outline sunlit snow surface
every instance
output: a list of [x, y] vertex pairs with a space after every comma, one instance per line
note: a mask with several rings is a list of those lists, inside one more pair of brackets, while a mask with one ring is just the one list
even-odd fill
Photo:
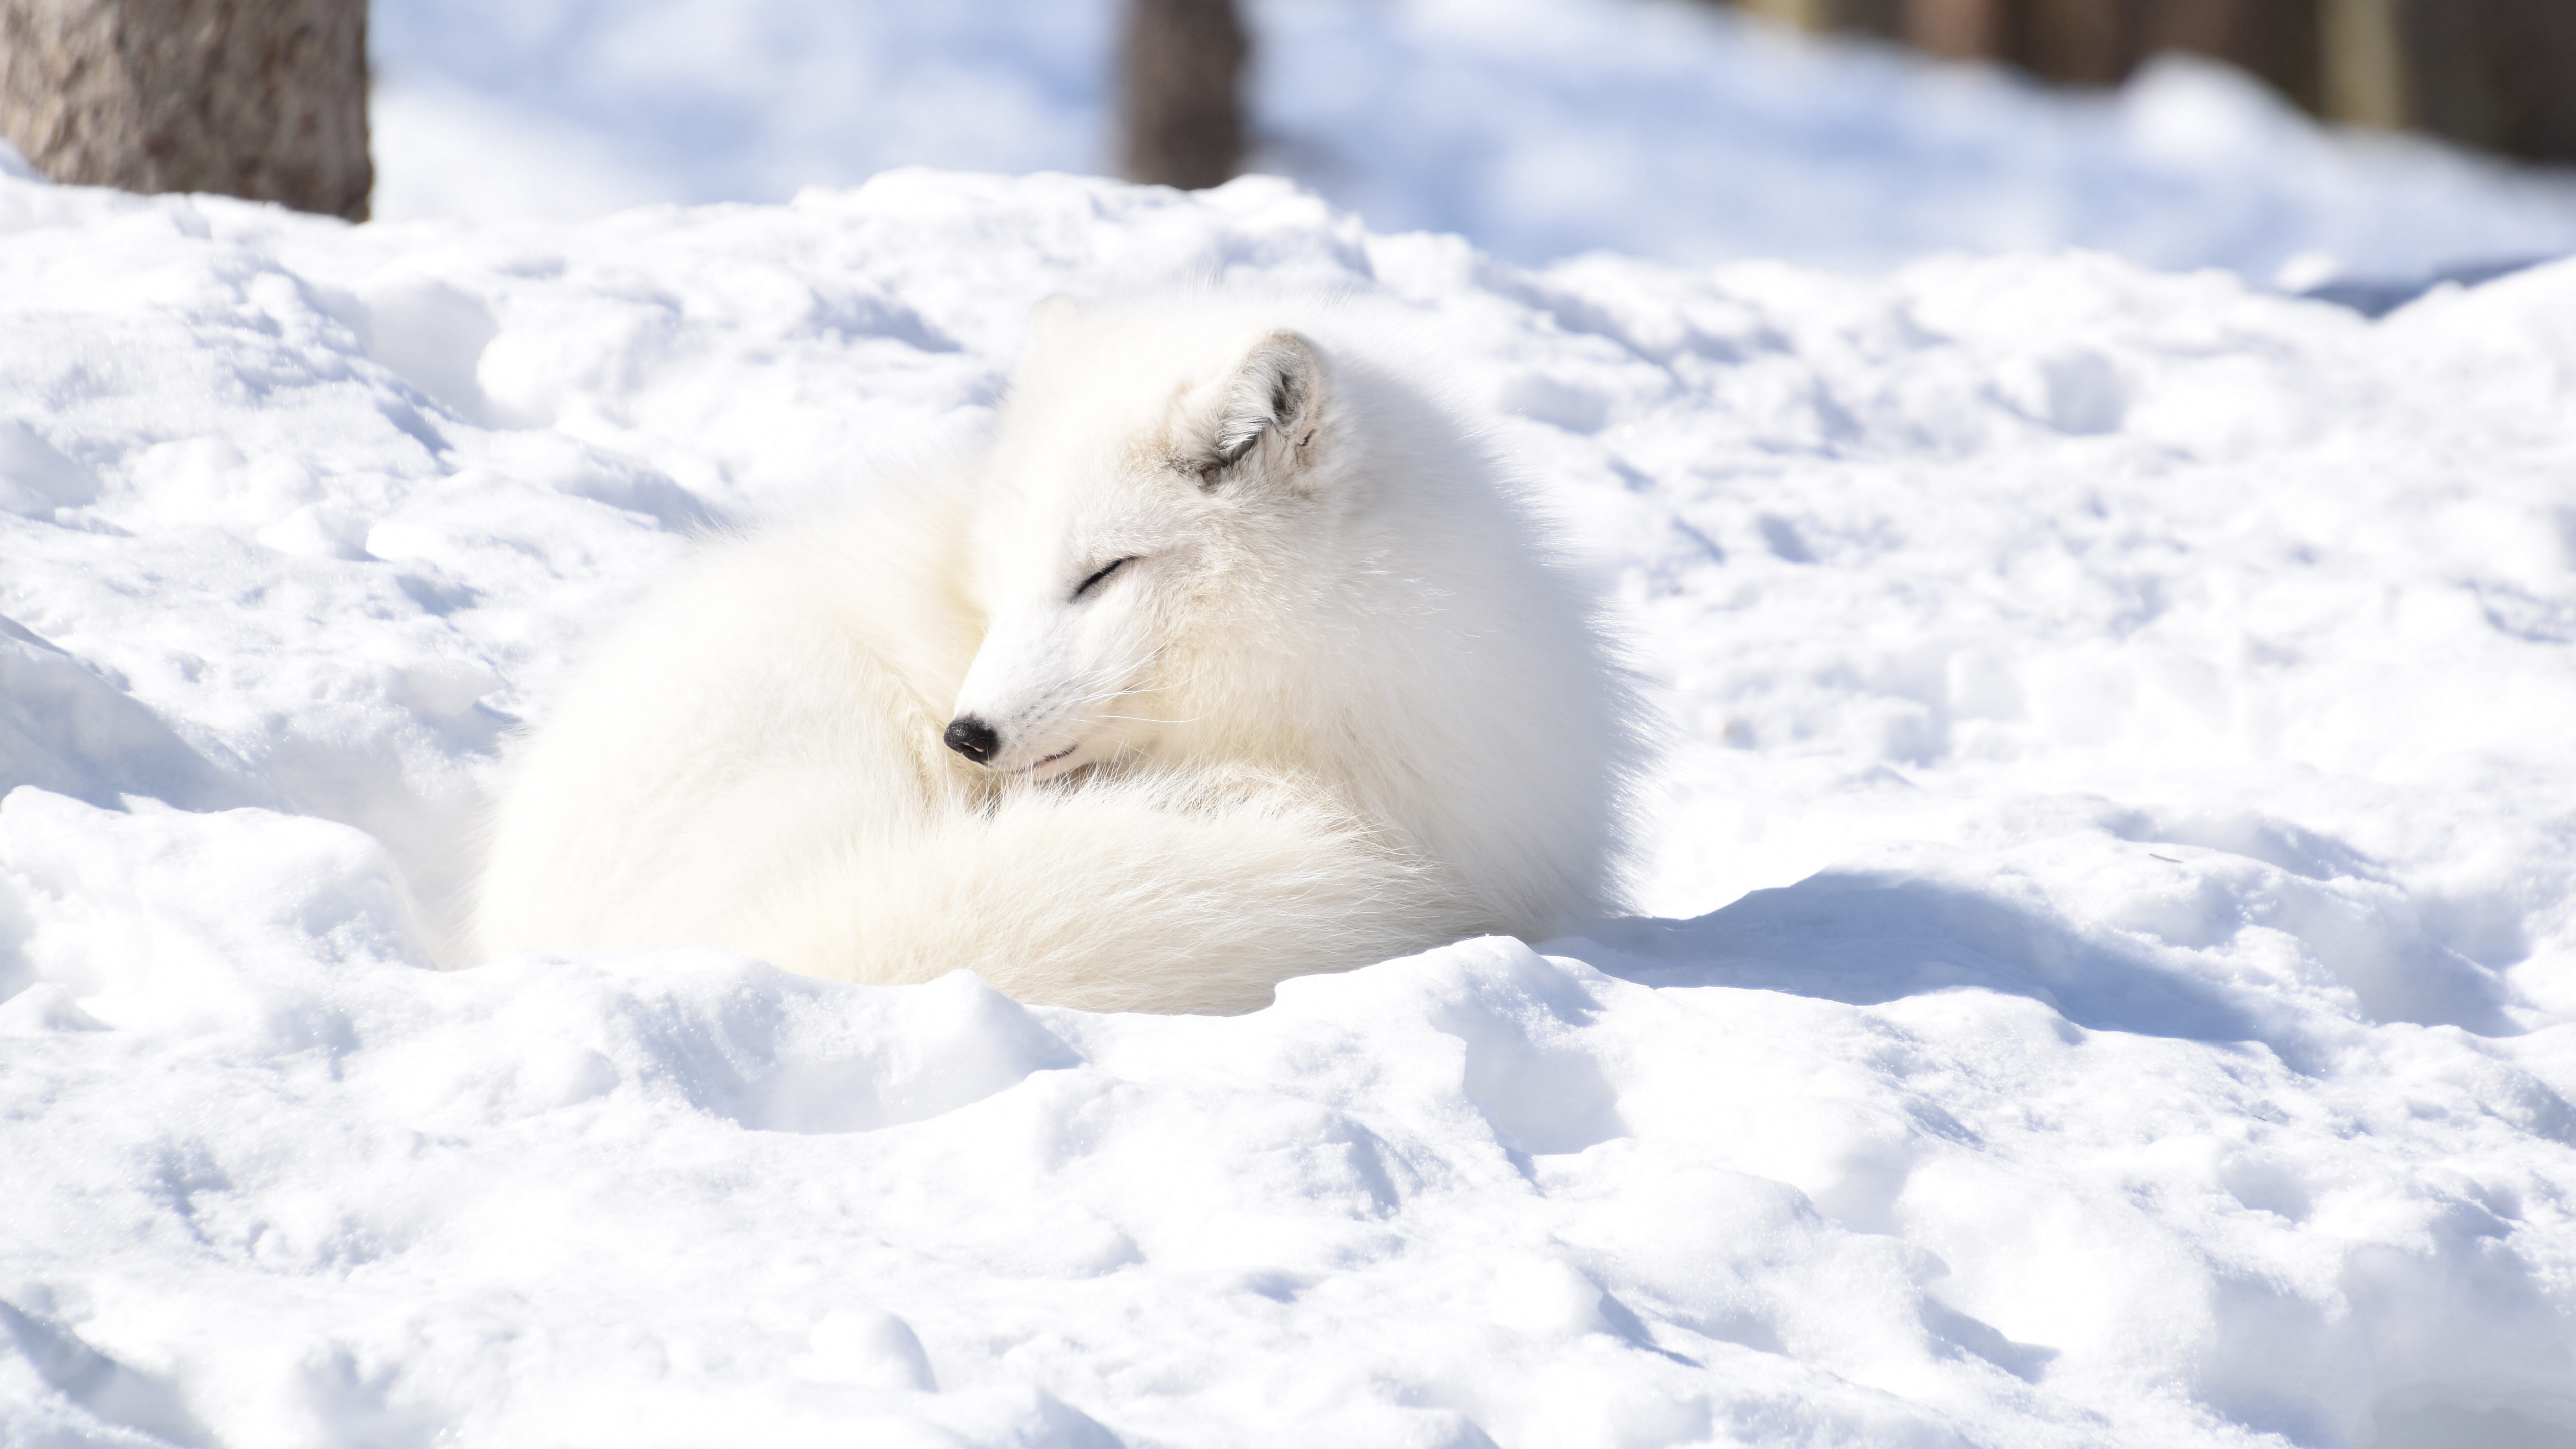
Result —
[[[1992, 68], [1930, 62], [1881, 45], [1804, 40], [1701, 0], [1245, 0], [1255, 54], [1246, 89], [1255, 170], [1293, 177], [1382, 231], [1455, 231], [1502, 259], [1535, 265], [1597, 248], [1686, 264], [1755, 256], [1876, 270], [1949, 249], [1984, 253], [2080, 244], [2168, 270], [2212, 265], [2297, 291], [2331, 280], [2407, 282], [2445, 270], [2576, 254], [2576, 171], [2525, 172], [2417, 139], [2323, 130], [2243, 75], [2205, 62], [2159, 61], [2121, 92], [2054, 91]], [[378, 0], [372, 11], [378, 216], [577, 217], [644, 202], [785, 201], [806, 184], [851, 184], [905, 163], [998, 172], [1114, 170], [1111, 106], [1113, 0], [620, 0]]]
[[[1695, 274], [1600, 258], [1533, 275], [1439, 238], [1377, 235], [1276, 182], [1189, 198], [1098, 183], [902, 174], [784, 206], [641, 211], [589, 224], [341, 226], [250, 206], [0, 185], [0, 771], [0, 1222], [0, 1444], [334, 1445], [2565, 1445], [2576, 1440], [2576, 878], [2576, 264], [2436, 293], [2385, 322], [2082, 254], [1931, 263], [1869, 281], [1753, 263]], [[568, 657], [702, 527], [865, 486], [866, 464], [982, 418], [1035, 299], [1188, 274], [1365, 288], [1410, 302], [1598, 571], [1674, 724], [1637, 918], [1548, 944], [1482, 941], [1284, 989], [1275, 1008], [1235, 1020], [1100, 1017], [1017, 1006], [966, 979], [852, 989], [709, 953], [430, 968], [452, 837], [510, 719], [537, 712]]]

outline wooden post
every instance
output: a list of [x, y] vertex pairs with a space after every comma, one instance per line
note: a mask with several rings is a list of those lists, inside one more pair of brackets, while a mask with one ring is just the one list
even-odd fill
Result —
[[1240, 163], [1244, 144], [1238, 84], [1250, 47], [1230, 0], [1127, 0], [1122, 51], [1122, 171], [1128, 180], [1187, 188], [1215, 187], [1231, 177]]
[[41, 172], [59, 182], [111, 186], [139, 192], [205, 191], [276, 202], [307, 211], [365, 220], [373, 177], [367, 146], [366, 0], [0, 0], [0, 132]]

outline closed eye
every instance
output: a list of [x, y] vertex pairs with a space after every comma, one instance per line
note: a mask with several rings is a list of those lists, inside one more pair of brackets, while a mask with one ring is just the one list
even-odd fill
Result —
[[1102, 567], [1083, 580], [1072, 593], [1071, 600], [1079, 600], [1101, 583], [1127, 565], [1137, 560], [1134, 556], [1117, 559]]

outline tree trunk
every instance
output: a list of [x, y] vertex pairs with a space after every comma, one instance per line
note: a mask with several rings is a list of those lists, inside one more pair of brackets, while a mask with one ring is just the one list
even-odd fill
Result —
[[2128, 8], [2118, 0], [2022, 0], [2016, 59], [2040, 77], [2063, 83], [2112, 85], [2124, 80], [2139, 58], [2130, 30]]
[[2395, 129], [2410, 125], [2415, 112], [2403, 41], [2403, 9], [2400, 0], [2325, 0], [2321, 17], [2322, 87], [2327, 118], [2343, 123]]
[[2503, 57], [2501, 101], [2506, 115], [2507, 145], [2517, 154], [2534, 159], [2563, 162], [2576, 161], [2576, 7], [2565, 0], [2490, 0], [2495, 14], [2496, 42]]
[[1238, 82], [1250, 49], [1231, 0], [1127, 0], [1123, 41], [1122, 172], [1129, 180], [1194, 189], [1218, 185], [1234, 175], [1244, 149]]
[[2311, 112], [2322, 107], [2318, 0], [2164, 0], [2148, 12], [2143, 48], [2148, 51], [2176, 50], [2228, 61], [2265, 80]]
[[113, 186], [138, 192], [205, 191], [276, 202], [302, 210], [364, 221], [373, 180], [367, 133], [366, 0], [0, 0], [0, 132], [39, 170], [58, 182]]
[[2503, 102], [2504, 55], [2492, 22], [2497, 7], [2474, 0], [2414, 1], [2401, 7], [2398, 21], [2411, 105], [2407, 125], [2467, 145], [2501, 150], [2511, 145]]
[[1829, 0], [1739, 0], [1740, 6], [1749, 12], [1781, 24], [1808, 31], [1821, 32], [1835, 28]]
[[1786, 25], [1814, 32], [1849, 30], [1890, 37], [1902, 35], [1904, 0], [1735, 0], [1739, 8]]
[[1953, 59], [2001, 59], [2006, 53], [2008, 15], [2003, 0], [1907, 0], [1904, 31], [1906, 41], [1930, 54]]

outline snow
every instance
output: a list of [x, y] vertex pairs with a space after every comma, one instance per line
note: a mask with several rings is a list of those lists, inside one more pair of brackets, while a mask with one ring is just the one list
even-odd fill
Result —
[[[2570, 1445], [2576, 1425], [2576, 262], [2434, 292], [2386, 319], [2086, 252], [1935, 258], [1871, 277], [1758, 261], [1693, 270], [1597, 255], [1530, 272], [1446, 236], [1377, 232], [1287, 183], [1252, 178], [1197, 197], [1081, 179], [895, 172], [779, 205], [653, 206], [591, 221], [341, 225], [226, 201], [0, 186], [0, 817], [0, 1443], [32, 1445], [2042, 1445]], [[888, 990], [828, 984], [712, 952], [438, 965], [461, 830], [509, 722], [538, 713], [567, 659], [703, 527], [863, 485], [868, 461], [985, 418], [1033, 301], [1190, 275], [1371, 290], [1413, 306], [1591, 562], [1673, 724], [1637, 915], [1552, 943], [1483, 940], [1285, 988], [1273, 1009], [1232, 1020], [1100, 1016], [1016, 1005], [965, 977]]]
[[[1880, 46], [1814, 42], [1737, 17], [1707, 0], [1247, 0], [1256, 170], [1292, 177], [1383, 231], [1456, 231], [1503, 260], [1536, 265], [1596, 248], [1688, 264], [1755, 257], [1876, 271], [1933, 253], [2098, 248], [2168, 271], [2211, 265], [2301, 291], [2326, 283], [2408, 284], [2440, 272], [2576, 254], [2576, 173], [2521, 171], [2416, 139], [2322, 130], [2242, 74], [2206, 62], [2160, 61], [2120, 92], [2057, 93], [1991, 68], [1934, 63]], [[1113, 0], [990, 0], [947, 6], [816, 0], [384, 0], [374, 7], [378, 216], [581, 217], [641, 202], [785, 201], [805, 184], [848, 184], [908, 163], [1004, 173], [1109, 170]]]

